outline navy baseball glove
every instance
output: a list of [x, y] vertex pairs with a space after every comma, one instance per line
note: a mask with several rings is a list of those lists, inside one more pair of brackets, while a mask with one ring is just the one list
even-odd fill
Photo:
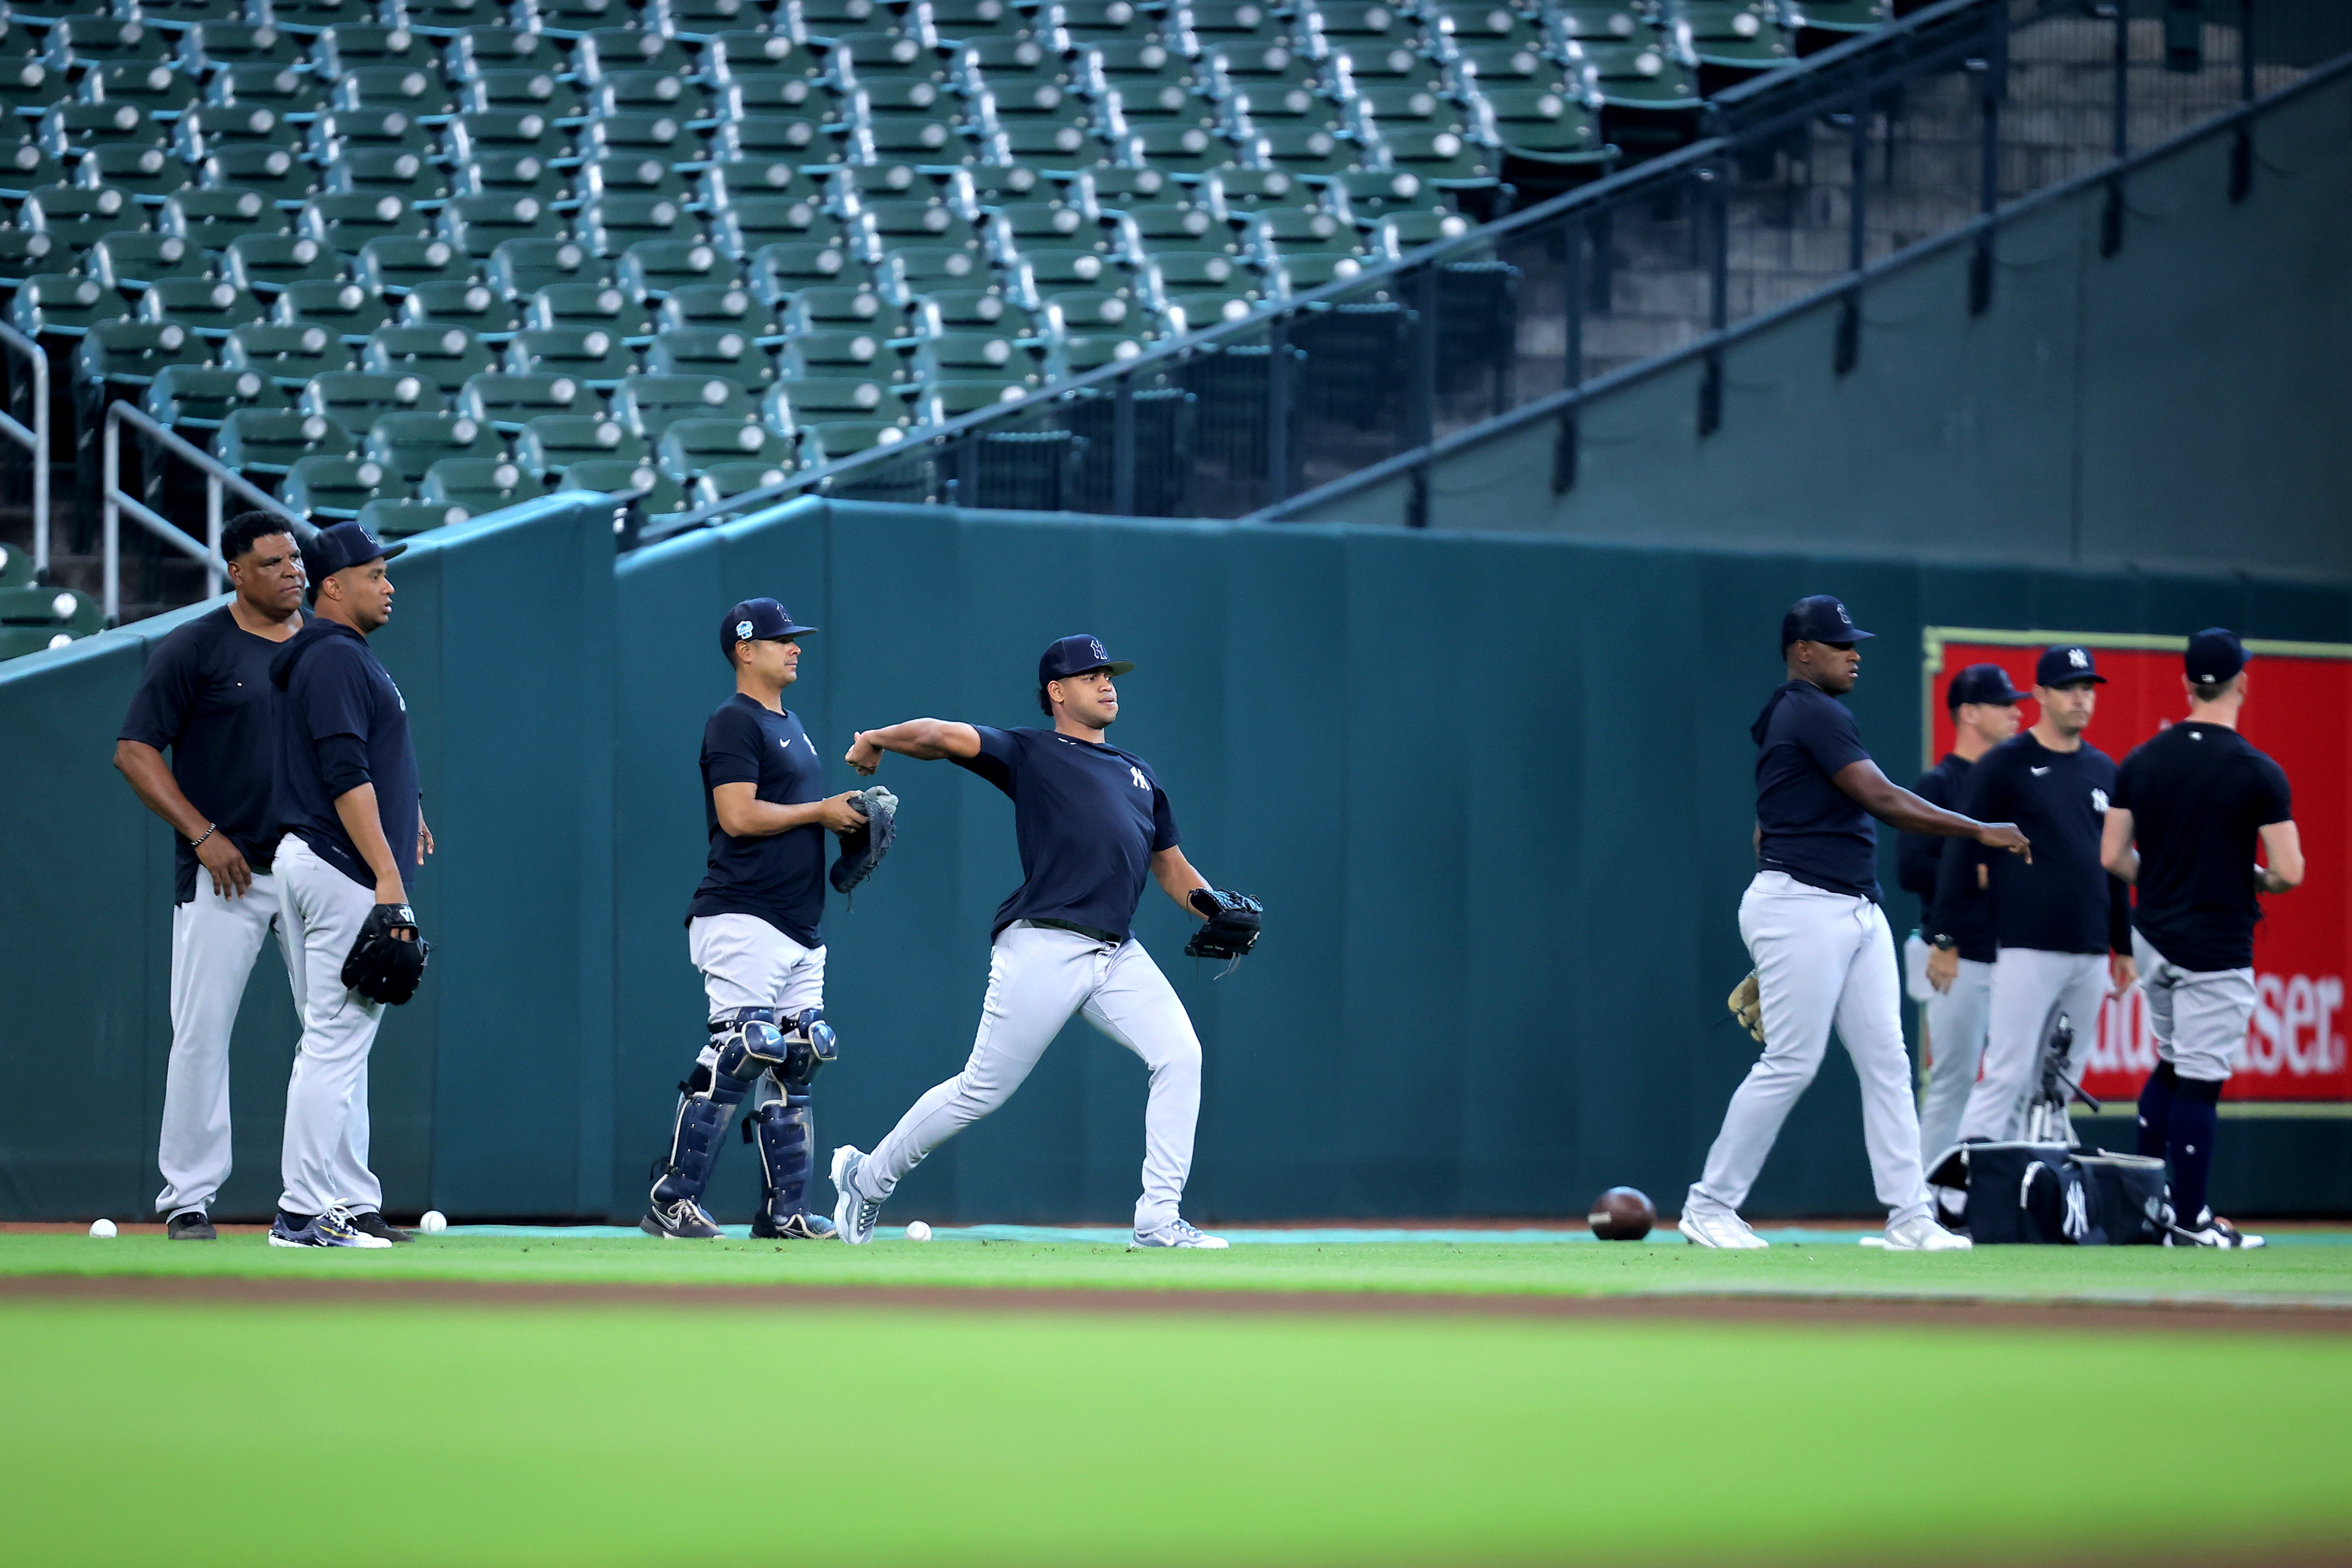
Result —
[[1198, 888], [1190, 893], [1188, 903], [1206, 922], [1184, 946], [1186, 956], [1235, 960], [1252, 951], [1262, 929], [1262, 904], [1250, 896], [1223, 890]]
[[866, 824], [840, 838], [841, 853], [831, 869], [828, 878], [835, 891], [847, 894], [870, 876], [889, 851], [895, 837], [895, 816], [898, 801], [894, 794], [881, 786], [872, 786], [861, 791], [856, 808], [866, 817]]
[[431, 951], [422, 937], [410, 906], [404, 904], [376, 904], [371, 910], [341, 971], [343, 983], [370, 1001], [389, 1005], [404, 1004], [415, 995]]

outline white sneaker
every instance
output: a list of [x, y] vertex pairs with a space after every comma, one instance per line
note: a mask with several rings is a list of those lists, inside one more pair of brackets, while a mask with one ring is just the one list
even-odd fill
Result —
[[1766, 1249], [1770, 1245], [1735, 1213], [1727, 1209], [1709, 1210], [1695, 1209], [1687, 1206], [1676, 1223], [1685, 1242], [1709, 1248], [1730, 1249]]
[[846, 1245], [863, 1245], [871, 1242], [881, 1203], [865, 1198], [854, 1183], [867, 1156], [849, 1145], [835, 1149], [831, 1165], [831, 1179], [838, 1194], [834, 1218], [835, 1232]]
[[1228, 1249], [1230, 1244], [1226, 1239], [1203, 1233], [1178, 1217], [1152, 1228], [1136, 1230], [1129, 1245], [1129, 1250], [1160, 1248], [1221, 1249]]
[[2187, 1226], [2173, 1224], [2168, 1226], [2162, 1244], [2168, 1247], [2202, 1247], [2230, 1249], [2253, 1249], [2266, 1247], [2266, 1239], [2261, 1236], [2242, 1233], [2230, 1221], [2213, 1215], [2208, 1207], [2201, 1210], [2196, 1219]]
[[1946, 1229], [1927, 1215], [1917, 1215], [1909, 1218], [1890, 1223], [1886, 1228], [1885, 1247], [1888, 1250], [1972, 1250], [1972, 1239]]

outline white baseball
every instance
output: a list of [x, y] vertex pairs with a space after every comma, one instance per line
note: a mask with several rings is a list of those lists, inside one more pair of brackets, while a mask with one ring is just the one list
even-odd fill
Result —
[[932, 1230], [929, 1223], [919, 1220], [908, 1222], [904, 1232], [908, 1240], [919, 1242], [927, 1242], [932, 1239]]
[[89, 1233], [90, 1237], [100, 1239], [114, 1239], [118, 1233], [117, 1226], [110, 1219], [101, 1218], [92, 1222]]
[[436, 1209], [425, 1211], [420, 1218], [417, 1228], [423, 1233], [437, 1235], [446, 1232], [448, 1223], [445, 1215]]

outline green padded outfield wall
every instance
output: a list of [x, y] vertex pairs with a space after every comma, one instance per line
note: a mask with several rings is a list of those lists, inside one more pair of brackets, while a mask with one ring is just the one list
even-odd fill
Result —
[[[1086, 629], [1132, 660], [1117, 740], [1153, 761], [1203, 873], [1265, 898], [1271, 927], [1259, 954], [1225, 978], [1180, 955], [1188, 922], [1152, 892], [1138, 925], [1194, 1015], [1209, 1055], [1192, 1209], [1200, 1218], [1480, 1214], [1574, 1217], [1601, 1186], [1630, 1181], [1674, 1208], [1754, 1050], [1719, 1002], [1745, 965], [1733, 915], [1751, 865], [1748, 721], [1777, 679], [1777, 616], [1800, 593], [1838, 591], [1883, 638], [1854, 701], [1866, 737], [1899, 774], [1916, 758], [1922, 625], [2009, 625], [2174, 632], [2220, 621], [2263, 638], [2352, 642], [2352, 592], [2258, 582], [1629, 549], [1552, 539], [1318, 526], [1166, 524], [810, 502], [611, 560], [607, 518], [550, 514], [456, 532], [398, 564], [402, 613], [381, 644], [419, 720], [439, 856], [417, 890], [435, 967], [378, 1051], [375, 1148], [394, 1211], [633, 1218], [705, 1012], [682, 925], [704, 852], [697, 759], [700, 723], [730, 688], [717, 627], [733, 600], [768, 591], [818, 626], [790, 700], [830, 758], [856, 727], [923, 714], [1010, 726], [1034, 722], [1034, 658], [1051, 637]], [[106, 765], [144, 638], [126, 632], [0, 668], [0, 1214], [142, 1213], [161, 1095], [168, 843]], [[828, 1009], [844, 1045], [817, 1093], [819, 1142], [871, 1142], [916, 1093], [961, 1063], [984, 985], [988, 916], [1017, 878], [1008, 801], [961, 768], [891, 758], [880, 778], [903, 798], [899, 847], [851, 907], [830, 909]], [[1012, 1103], [915, 1173], [893, 1211], [951, 1220], [1118, 1220], [1134, 1198], [1144, 1078], [1139, 1064], [1076, 1024]], [[1870, 1202], [1853, 1073], [1835, 1053], [1785, 1134], [1755, 1199], [1759, 1213], [1864, 1212]], [[2231, 1123], [2217, 1182], [2237, 1210], [2352, 1211], [2345, 1124]], [[240, 1166], [227, 1207], [257, 1213], [274, 1194], [275, 1124], [291, 1022], [274, 960], [262, 964], [239, 1045]], [[748, 1213], [756, 1161], [731, 1138], [715, 1185], [722, 1216]]]

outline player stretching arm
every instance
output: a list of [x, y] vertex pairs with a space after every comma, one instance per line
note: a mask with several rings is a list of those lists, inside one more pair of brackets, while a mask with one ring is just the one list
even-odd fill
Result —
[[1224, 1248], [1181, 1218], [1180, 1202], [1192, 1165], [1202, 1051], [1179, 998], [1129, 929], [1147, 874], [1179, 905], [1209, 919], [1186, 952], [1237, 957], [1256, 940], [1259, 910], [1255, 901], [1213, 890], [1182, 855], [1170, 802], [1147, 763], [1104, 742], [1119, 707], [1114, 679], [1134, 666], [1109, 658], [1099, 640], [1083, 634], [1056, 641], [1040, 660], [1037, 698], [1054, 727], [1003, 729], [923, 718], [857, 734], [846, 758], [859, 773], [873, 774], [885, 753], [951, 761], [982, 777], [1011, 797], [1024, 881], [995, 915], [989, 984], [974, 1046], [962, 1071], [925, 1093], [870, 1155], [845, 1145], [833, 1155], [836, 1231], [850, 1245], [869, 1241], [880, 1206], [909, 1171], [940, 1145], [1006, 1102], [1074, 1012], [1137, 1055], [1150, 1071], [1141, 1194], [1136, 1207], [1132, 1247]]
[[1740, 903], [1738, 927], [1756, 964], [1763, 1054], [1735, 1093], [1700, 1179], [1686, 1195], [1679, 1227], [1686, 1241], [1707, 1247], [1754, 1249], [1768, 1246], [1738, 1214], [1791, 1106], [1818, 1071], [1834, 1021], [1861, 1080], [1865, 1137], [1877, 1196], [1888, 1210], [1887, 1246], [1900, 1249], [1964, 1249], [1969, 1243], [1934, 1223], [1923, 1176], [1891, 935], [1878, 903], [1873, 816], [1907, 831], [1975, 841], [2023, 853], [2026, 841], [2012, 825], [1979, 822], [1933, 805], [1889, 781], [1863, 748], [1853, 717], [1837, 702], [1859, 679], [1861, 632], [1836, 599], [1820, 596], [1800, 601], [1783, 618], [1780, 643], [1788, 676], [1749, 729], [1756, 745], [1758, 873]]

